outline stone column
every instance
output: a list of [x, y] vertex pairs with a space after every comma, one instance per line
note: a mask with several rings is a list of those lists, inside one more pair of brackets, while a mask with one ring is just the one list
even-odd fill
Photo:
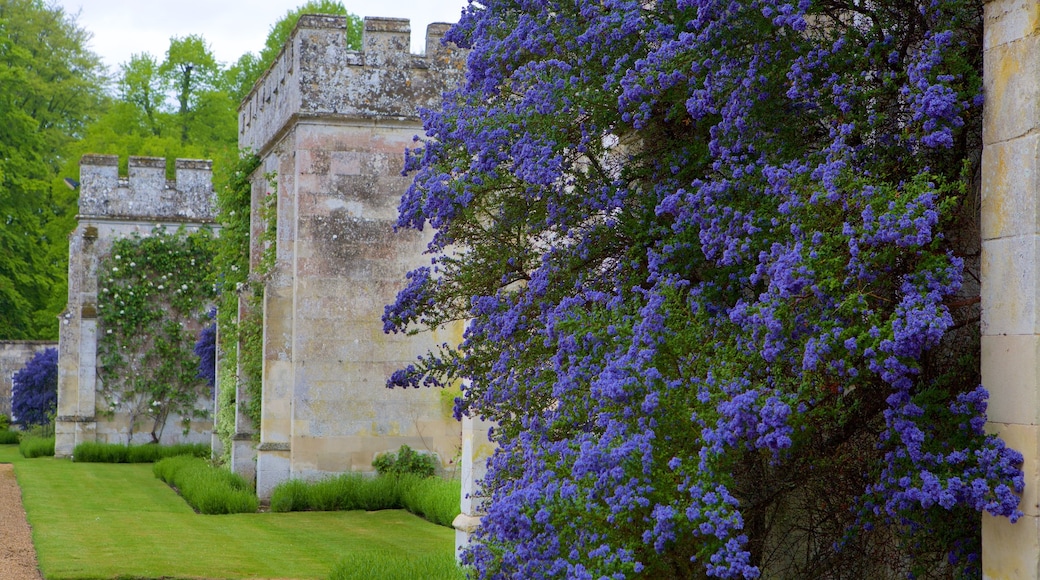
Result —
[[984, 64], [985, 104], [983, 138], [981, 236], [982, 240], [981, 287], [982, 313], [981, 362], [982, 382], [990, 392], [988, 432], [999, 434], [1010, 446], [1023, 452], [1026, 485], [1020, 508], [1026, 515], [1014, 525], [1004, 519], [983, 515], [983, 576], [987, 579], [1040, 579], [1040, 514], [1037, 491], [1040, 486], [1040, 315], [1040, 165], [1040, 0], [990, 0], [985, 4]]
[[462, 443], [461, 458], [462, 462], [461, 479], [461, 513], [452, 521], [456, 532], [456, 555], [470, 543], [470, 536], [479, 527], [481, 518], [484, 514], [484, 498], [479, 485], [487, 471], [487, 461], [494, 449], [488, 437], [492, 423], [478, 419], [462, 417]]

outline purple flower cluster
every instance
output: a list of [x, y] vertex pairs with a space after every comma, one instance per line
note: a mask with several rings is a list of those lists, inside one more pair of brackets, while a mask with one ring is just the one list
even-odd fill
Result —
[[399, 227], [435, 227], [431, 266], [415, 270], [384, 318], [386, 331], [406, 331], [462, 318], [470, 321], [462, 342], [429, 354], [391, 377], [390, 386], [438, 385], [466, 379], [455, 412], [494, 420], [496, 449], [484, 483], [488, 514], [465, 558], [483, 578], [758, 577], [780, 571], [765, 549], [785, 528], [763, 525], [763, 515], [795, 503], [842, 458], [855, 457], [857, 489], [843, 503], [851, 526], [833, 526], [803, 546], [822, 561], [839, 561], [841, 550], [883, 526], [912, 560], [926, 545], [962, 571], [972, 567], [978, 510], [1016, 519], [1021, 456], [981, 430], [986, 398], [971, 364], [945, 373], [935, 361], [949, 359], [965, 264], [959, 236], [944, 235], [964, 191], [963, 166], [979, 127], [978, 10], [967, 0], [936, 1], [922, 7], [770, 0], [544, 2], [488, 0], [470, 4], [446, 38], [470, 49], [467, 82], [423, 115], [427, 136], [405, 156], [415, 179], [401, 200]]
[[49, 424], [57, 407], [58, 367], [58, 351], [53, 348], [48, 348], [35, 354], [12, 378], [12, 412], [14, 421], [24, 426]]

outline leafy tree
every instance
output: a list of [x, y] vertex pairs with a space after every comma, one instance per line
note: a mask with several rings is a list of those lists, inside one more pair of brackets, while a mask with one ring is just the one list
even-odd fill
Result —
[[497, 446], [484, 481], [488, 514], [465, 558], [481, 577], [799, 578], [978, 575], [979, 511], [1017, 520], [1023, 456], [983, 430], [987, 393], [978, 383], [978, 284], [978, 237], [972, 226], [981, 131], [981, 8], [977, 2], [954, 0], [927, 3], [666, 1], [548, 2], [489, 1], [471, 4], [447, 38], [470, 50], [466, 84], [447, 96], [440, 110], [423, 112], [427, 137], [405, 162], [416, 178], [400, 203], [399, 228], [434, 228], [431, 265], [417, 269], [384, 317], [387, 331], [416, 331], [460, 319], [471, 320], [462, 345], [447, 345], [393, 375], [390, 386], [449, 385], [465, 379], [456, 412], [494, 420]]
[[177, 111], [178, 120], [181, 128], [181, 141], [186, 144], [189, 139], [190, 116], [198, 107], [201, 96], [212, 88], [220, 68], [204, 40], [200, 35], [190, 35], [184, 38], [172, 37], [165, 58], [158, 71], [167, 79], [174, 88], [179, 107]]
[[[132, 54], [130, 62], [122, 64], [118, 84], [121, 101], [133, 106], [144, 114], [147, 127], [153, 135], [159, 136], [163, 133], [160, 125], [159, 114], [164, 110], [167, 97], [167, 87], [169, 83], [169, 79], [161, 74], [159, 66], [154, 57], [147, 53]], [[135, 123], [131, 127], [139, 124]]]
[[23, 368], [12, 376], [12, 412], [17, 422], [24, 426], [50, 424], [57, 407], [58, 356], [57, 349], [49, 348], [35, 354]]
[[104, 99], [102, 91], [104, 70], [98, 57], [84, 47], [89, 37], [62, 9], [36, 0], [1, 0], [0, 5], [0, 122], [0, 255], [5, 256], [0, 262], [0, 339], [57, 338], [57, 314], [64, 305], [68, 225], [75, 213], [75, 194], [63, 186], [54, 188], [61, 180], [56, 171], [61, 164], [68, 144], [99, 111]]

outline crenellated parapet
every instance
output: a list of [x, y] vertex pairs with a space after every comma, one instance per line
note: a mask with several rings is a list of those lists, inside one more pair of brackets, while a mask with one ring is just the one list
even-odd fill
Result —
[[164, 158], [131, 156], [128, 161], [128, 177], [119, 177], [119, 157], [114, 155], [84, 155], [81, 160], [79, 214], [84, 217], [128, 219], [144, 217], [151, 221], [159, 220], [213, 222], [215, 215], [212, 182], [212, 162], [208, 160], [177, 159], [175, 163], [175, 180], [166, 180], [166, 162]]
[[425, 55], [409, 54], [410, 26], [408, 19], [365, 17], [361, 52], [346, 48], [346, 17], [319, 15], [304, 15], [273, 65], [254, 87], [239, 109], [239, 145], [259, 151], [287, 127], [294, 117], [334, 117], [373, 120], [417, 120], [419, 108], [436, 106], [443, 92], [462, 81], [465, 62], [465, 51], [440, 43], [450, 24], [434, 23], [427, 27]]

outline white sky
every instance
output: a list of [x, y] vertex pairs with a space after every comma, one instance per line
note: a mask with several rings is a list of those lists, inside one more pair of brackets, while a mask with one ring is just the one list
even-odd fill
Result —
[[[117, 72], [119, 64], [129, 60], [133, 53], [148, 52], [161, 61], [165, 54], [171, 36], [183, 37], [192, 34], [200, 34], [205, 38], [218, 61], [230, 65], [246, 52], [259, 53], [271, 26], [287, 12], [306, 2], [304, 0], [53, 0], [71, 15], [79, 14], [77, 21], [81, 27], [93, 33], [89, 48], [101, 56], [111, 72]], [[413, 54], [425, 51], [425, 30], [430, 22], [456, 22], [467, 0], [381, 0], [374, 2], [359, 0], [341, 0], [348, 11], [361, 17], [370, 16], [409, 18], [411, 23]]]

